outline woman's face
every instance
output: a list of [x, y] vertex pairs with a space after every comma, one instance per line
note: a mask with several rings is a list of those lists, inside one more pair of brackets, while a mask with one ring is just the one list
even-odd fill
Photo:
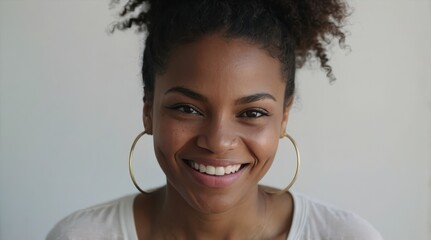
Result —
[[166, 71], [156, 77], [153, 101], [145, 103], [144, 122], [147, 131], [153, 132], [156, 157], [167, 178], [168, 185], [192, 207], [202, 212], [212, 213], [225, 211], [247, 200], [252, 194], [256, 195], [258, 182], [268, 170], [274, 158], [279, 139], [285, 128], [289, 110], [284, 103], [284, 92], [286, 84], [283, 79], [280, 62], [258, 46], [240, 38], [228, 39], [216, 34], [206, 36], [195, 42], [177, 47], [170, 56]]

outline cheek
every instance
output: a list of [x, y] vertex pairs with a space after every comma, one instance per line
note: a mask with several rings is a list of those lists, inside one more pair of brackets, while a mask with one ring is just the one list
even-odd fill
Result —
[[255, 158], [255, 165], [259, 165], [261, 169], [265, 172], [268, 170], [275, 156], [279, 140], [279, 134], [277, 130], [273, 128], [266, 127], [262, 129], [248, 133], [244, 139], [245, 144], [250, 152]]
[[154, 138], [154, 148], [157, 159], [163, 170], [167, 175], [168, 167], [168, 163], [171, 169], [171, 165], [175, 168], [181, 162], [176, 162], [175, 155], [191, 141], [192, 137], [190, 135], [191, 131], [184, 125], [176, 123], [173, 119], [166, 116], [159, 112], [159, 114], [156, 114], [154, 118], [153, 128]]

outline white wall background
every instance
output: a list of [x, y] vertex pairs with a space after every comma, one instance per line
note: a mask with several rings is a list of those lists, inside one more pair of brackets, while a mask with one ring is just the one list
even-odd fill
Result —
[[[108, 8], [108, 1], [84, 0], [0, 0], [0, 239], [43, 239], [53, 224], [72, 211], [134, 192], [127, 173], [127, 156], [131, 141], [141, 129], [141, 87], [139, 69], [142, 39], [131, 32], [108, 36], [104, 30], [114, 18]], [[431, 239], [431, 13], [431, 2], [427, 0], [356, 0], [351, 3], [355, 11], [348, 28], [351, 32], [348, 41], [352, 48], [350, 55], [337, 50], [331, 63], [339, 80], [331, 86], [320, 70], [305, 69], [299, 73], [298, 99], [288, 127], [289, 132], [296, 138], [303, 155], [303, 166], [300, 178], [294, 189], [333, 204], [356, 211], [381, 231], [385, 239], [400, 240], [410, 239], [421, 240]], [[147, 187], [161, 185], [164, 179], [155, 162], [149, 137], [139, 146], [146, 150], [136, 154], [143, 164], [136, 166], [147, 169], [137, 177]], [[293, 172], [293, 161], [281, 161], [291, 152], [286, 141], [281, 143], [281, 150], [274, 167], [285, 171], [272, 171], [264, 181], [281, 187], [289, 178], [282, 176], [283, 172]]]

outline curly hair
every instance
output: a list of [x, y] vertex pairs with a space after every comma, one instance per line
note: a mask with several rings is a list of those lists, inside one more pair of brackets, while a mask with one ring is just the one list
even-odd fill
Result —
[[[337, 39], [340, 46], [345, 47], [345, 33], [342, 28], [349, 13], [347, 3], [342, 0], [128, 0], [118, 15], [124, 19], [115, 23], [111, 31], [122, 30], [136, 27], [137, 31], [147, 31], [142, 64], [142, 76], [144, 84], [144, 101], [152, 100], [156, 75], [164, 72], [170, 51], [178, 45], [194, 41], [206, 34], [217, 32], [221, 33], [228, 38], [244, 38], [260, 46], [273, 56], [279, 59], [283, 67], [283, 74], [287, 83], [285, 93], [286, 100], [293, 95], [295, 87], [295, 72], [297, 68], [301, 68], [309, 59], [316, 58], [320, 61], [320, 65], [331, 81], [335, 80], [331, 67], [328, 63], [327, 49], [333, 40]], [[116, 5], [121, 0], [111, 0], [111, 4]]]

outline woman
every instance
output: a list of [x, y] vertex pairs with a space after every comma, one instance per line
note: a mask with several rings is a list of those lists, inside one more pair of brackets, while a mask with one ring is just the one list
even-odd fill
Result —
[[47, 239], [314, 239], [381, 239], [380, 234], [364, 220], [352, 213], [327, 206], [311, 200], [301, 195], [258, 185], [259, 181], [269, 169], [276, 153], [279, 139], [287, 135], [285, 130], [294, 96], [296, 67], [301, 67], [312, 55], [317, 58], [330, 79], [334, 79], [325, 48], [333, 39], [338, 39], [343, 47], [345, 37], [341, 27], [348, 10], [346, 4], [340, 0], [229, 0], [160, 0], [156, 1], [130, 0], [119, 15], [129, 18], [115, 25], [114, 29], [122, 30], [135, 26], [148, 32], [143, 58], [144, 104], [143, 120], [146, 134], [152, 135], [156, 157], [167, 178], [166, 185], [152, 192], [129, 196], [76, 212], [59, 222], [50, 233]]

